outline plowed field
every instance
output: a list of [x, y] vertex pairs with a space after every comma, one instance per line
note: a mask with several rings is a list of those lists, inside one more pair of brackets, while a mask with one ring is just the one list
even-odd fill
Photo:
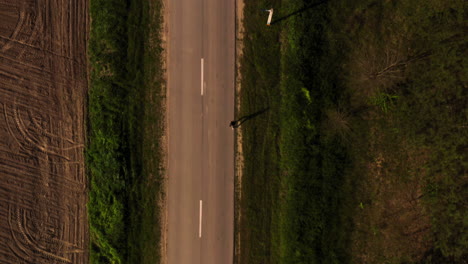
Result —
[[87, 185], [84, 167], [84, 110], [87, 87], [86, 44], [88, 29], [87, 0], [0, 0], [0, 263], [49, 263], [88, 263], [88, 235], [86, 206], [87, 196], [86, 189]]

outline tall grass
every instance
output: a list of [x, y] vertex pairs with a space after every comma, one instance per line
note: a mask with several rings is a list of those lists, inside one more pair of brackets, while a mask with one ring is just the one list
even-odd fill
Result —
[[[140, 260], [153, 256], [153, 263], [158, 260], [159, 226], [154, 227], [153, 223], [158, 223], [158, 200], [162, 175], [161, 148], [159, 139], [163, 132], [163, 110], [161, 102], [164, 95], [160, 57], [161, 52], [159, 36], [161, 3], [158, 1], [150, 5], [150, 1], [142, 0], [127, 1], [117, 0], [91, 0], [90, 4], [91, 24], [88, 52], [90, 68], [90, 84], [88, 100], [88, 143], [86, 149], [86, 160], [90, 184], [88, 208], [91, 240], [90, 253], [91, 263], [145, 263]], [[154, 148], [150, 151], [143, 145], [148, 133], [156, 135]], [[149, 107], [156, 109], [155, 113], [148, 111]], [[148, 244], [155, 245], [149, 248]]]
[[[462, 198], [467, 186], [465, 154], [467, 135], [465, 129], [466, 117], [466, 93], [463, 70], [466, 65], [466, 40], [463, 36], [463, 20], [466, 16], [466, 5], [459, 1], [443, 3], [436, 1], [421, 2], [410, 0], [396, 2], [356, 1], [313, 2], [296, 0], [292, 1], [255, 2], [247, 1], [245, 8], [245, 33], [242, 69], [241, 115], [269, 106], [269, 112], [242, 126], [245, 167], [242, 180], [241, 249], [238, 263], [360, 263], [367, 261], [374, 263], [441, 262], [460, 262], [465, 256], [466, 235], [458, 231], [466, 229]], [[275, 8], [272, 27], [264, 27], [265, 16], [259, 11], [266, 6]], [[406, 188], [409, 199], [403, 200], [391, 195], [401, 192], [400, 188]], [[389, 211], [399, 220], [389, 221]]]

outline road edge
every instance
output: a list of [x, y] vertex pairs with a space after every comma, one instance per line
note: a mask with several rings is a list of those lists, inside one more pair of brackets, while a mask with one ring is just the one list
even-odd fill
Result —
[[161, 217], [160, 257], [160, 264], [167, 264], [167, 249], [168, 213], [167, 200], [168, 186], [167, 182], [168, 178], [168, 148], [169, 136], [168, 113], [169, 108], [168, 103], [169, 90], [167, 88], [168, 81], [167, 68], [167, 61], [169, 52], [168, 35], [169, 30], [168, 27], [169, 11], [168, 4], [169, 0], [160, 0], [162, 4], [162, 25], [161, 29], [162, 31], [160, 35], [161, 39], [162, 54], [161, 58], [163, 74], [165, 96], [164, 105], [165, 110], [164, 123], [164, 137], [161, 141], [163, 150], [163, 166], [164, 174], [161, 191], [163, 190], [159, 198], [159, 202]]
[[[234, 213], [234, 245], [233, 264], [240, 264], [241, 246], [241, 235], [240, 228], [242, 211], [241, 210], [242, 184], [242, 174], [244, 166], [244, 160], [242, 144], [242, 129], [235, 129], [234, 156]], [[240, 69], [243, 47], [243, 43], [244, 29], [243, 25], [244, 7], [244, 0], [235, 0], [235, 106], [234, 113], [236, 117], [240, 111], [241, 103], [240, 97], [241, 87], [241, 74]]]

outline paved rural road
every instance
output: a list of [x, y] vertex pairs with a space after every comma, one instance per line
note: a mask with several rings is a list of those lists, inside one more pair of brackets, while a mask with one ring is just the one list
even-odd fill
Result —
[[168, 187], [168, 233], [167, 258], [168, 264], [228, 264], [233, 262], [233, 230], [234, 218], [233, 199], [234, 167], [233, 132], [228, 125], [234, 115], [234, 15], [235, 9], [234, 0], [168, 0], [169, 19], [168, 48], [168, 116], [169, 120]]

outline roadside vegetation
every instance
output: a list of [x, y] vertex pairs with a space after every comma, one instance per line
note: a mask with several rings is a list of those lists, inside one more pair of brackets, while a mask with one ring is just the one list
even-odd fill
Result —
[[162, 139], [164, 132], [164, 104], [165, 90], [162, 74], [160, 29], [161, 30], [161, 1], [135, 0], [130, 1], [116, 0], [90, 0], [91, 25], [88, 52], [90, 71], [88, 105], [88, 132], [86, 152], [88, 177], [90, 183], [88, 209], [90, 229], [90, 263], [159, 263], [160, 253], [160, 203], [163, 198], [162, 188], [164, 171]]
[[[242, 187], [242, 199], [239, 203], [242, 209], [239, 231], [241, 235], [241, 255], [236, 258], [236, 263], [269, 263], [269, 258], [273, 254], [271, 244], [272, 220], [277, 218], [273, 216], [277, 207], [279, 182], [280, 178], [278, 141], [279, 131], [280, 80], [279, 76], [280, 68], [280, 60], [279, 27], [265, 27], [266, 18], [261, 10], [264, 6], [260, 3], [245, 1], [244, 32], [244, 55], [241, 61], [242, 89], [240, 94], [241, 106], [237, 118], [248, 116], [258, 113], [260, 114], [242, 124], [244, 165]], [[275, 7], [279, 1], [273, 1]]]
[[[242, 82], [240, 117], [267, 108], [265, 112], [242, 125], [244, 164], [241, 207], [241, 249], [236, 263], [466, 263], [468, 243], [468, 214], [467, 209], [468, 185], [467, 165], [468, 157], [467, 41], [466, 36], [467, 4], [463, 1], [420, 1], [412, 0], [390, 1], [345, 1], [313, 2], [297, 0], [279, 1], [246, 1], [244, 12], [244, 47], [241, 70]], [[271, 27], [265, 26], [266, 15], [261, 8], [276, 8]]]

